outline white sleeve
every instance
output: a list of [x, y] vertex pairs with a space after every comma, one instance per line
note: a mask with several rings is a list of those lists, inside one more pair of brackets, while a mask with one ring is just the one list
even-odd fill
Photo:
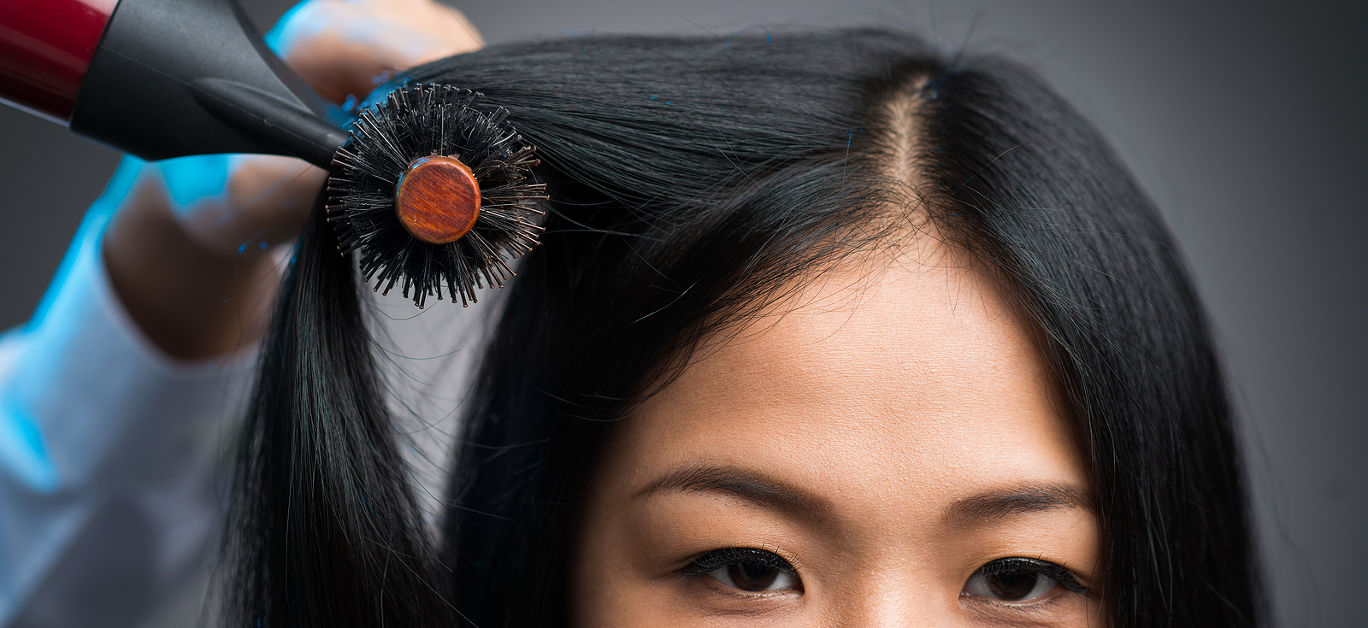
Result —
[[159, 353], [139, 332], [114, 294], [104, 270], [100, 246], [105, 217], [94, 211], [82, 227], [39, 311], [27, 326], [0, 337], [0, 627], [133, 626], [199, 574], [220, 525], [223, 475], [218, 466], [240, 413], [255, 361], [251, 352], [214, 363], [180, 364]]

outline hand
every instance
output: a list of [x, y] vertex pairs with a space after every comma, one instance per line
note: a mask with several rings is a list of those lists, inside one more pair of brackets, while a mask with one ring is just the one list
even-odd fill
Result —
[[[210, 155], [146, 163], [129, 158], [106, 192], [117, 211], [105, 234], [104, 255], [111, 282], [132, 318], [155, 345], [174, 358], [193, 359], [225, 354], [259, 339], [278, 286], [278, 276], [267, 250], [296, 236], [327, 176], [324, 171], [294, 158], [260, 155]], [[446, 56], [477, 50], [484, 42], [462, 14], [433, 0], [309, 0], [293, 8], [266, 38], [288, 64], [319, 94], [339, 104], [350, 95], [362, 100], [375, 86], [376, 76]]]

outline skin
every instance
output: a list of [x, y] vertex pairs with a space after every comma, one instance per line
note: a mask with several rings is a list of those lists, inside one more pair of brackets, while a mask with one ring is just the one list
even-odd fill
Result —
[[[1090, 479], [1062, 401], [1029, 328], [988, 275], [934, 237], [922, 234], [909, 245], [852, 262], [809, 282], [765, 319], [697, 357], [684, 372], [621, 424], [608, 444], [590, 485], [572, 577], [573, 619], [580, 626], [677, 625], [1004, 626], [1106, 626], [1100, 602], [1099, 523], [1089, 505]], [[1089, 592], [1080, 594], [1044, 584], [1040, 598], [1017, 606], [982, 595], [981, 566], [1007, 556], [1039, 559], [1065, 566]], [[706, 573], [690, 573], [690, 564], [715, 549], [757, 548], [776, 554], [796, 568], [796, 577], [735, 557], [732, 567], [705, 564]], [[736, 587], [735, 562], [746, 561], [772, 583], [773, 591], [749, 592]]]
[[[268, 249], [297, 236], [325, 179], [325, 172], [298, 159], [261, 155], [238, 155], [214, 162], [195, 156], [158, 163], [129, 162], [117, 176], [134, 178], [127, 194], [111, 200], [117, 209], [104, 235], [103, 253], [112, 286], [131, 317], [151, 343], [173, 359], [194, 360], [224, 355], [259, 341], [279, 286], [280, 272]], [[478, 49], [484, 44], [479, 34], [459, 12], [430, 0], [312, 0], [303, 3], [274, 28], [271, 37], [281, 58], [317, 92], [338, 104], [350, 96], [364, 98], [375, 86], [375, 77], [435, 59]], [[196, 178], [222, 181], [222, 185], [205, 187]]]

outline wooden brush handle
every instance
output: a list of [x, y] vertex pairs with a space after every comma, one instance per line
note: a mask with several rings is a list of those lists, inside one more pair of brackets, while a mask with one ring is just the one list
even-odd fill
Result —
[[445, 244], [454, 242], [468, 233], [478, 219], [481, 200], [479, 185], [469, 168], [456, 158], [448, 156], [430, 156], [414, 160], [399, 180], [395, 197], [397, 214], [402, 224], [414, 237], [431, 244]]

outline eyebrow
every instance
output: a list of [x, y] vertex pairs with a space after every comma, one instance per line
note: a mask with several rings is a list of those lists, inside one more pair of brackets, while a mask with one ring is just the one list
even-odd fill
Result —
[[[693, 492], [722, 494], [738, 498], [760, 508], [781, 511], [802, 519], [829, 519], [835, 510], [831, 502], [800, 487], [768, 476], [757, 471], [729, 465], [696, 464], [680, 467], [661, 476], [634, 493], [637, 499], [668, 492]], [[1094, 510], [1088, 493], [1077, 485], [1066, 483], [1037, 482], [1020, 484], [974, 495], [956, 501], [945, 510], [944, 520], [956, 525], [971, 525], [1019, 515], [1052, 510], [1079, 509]]]
[[946, 510], [945, 520], [959, 524], [972, 524], [1019, 515], [1052, 510], [1077, 509], [1094, 510], [1091, 501], [1087, 493], [1076, 485], [1064, 483], [1027, 483], [971, 496], [957, 501]]
[[634, 497], [644, 497], [667, 492], [696, 492], [722, 494], [739, 498], [757, 507], [780, 511], [805, 519], [824, 518], [834, 510], [830, 502], [795, 485], [767, 476], [761, 472], [729, 465], [696, 464], [678, 468], [658, 478], [635, 493]]

